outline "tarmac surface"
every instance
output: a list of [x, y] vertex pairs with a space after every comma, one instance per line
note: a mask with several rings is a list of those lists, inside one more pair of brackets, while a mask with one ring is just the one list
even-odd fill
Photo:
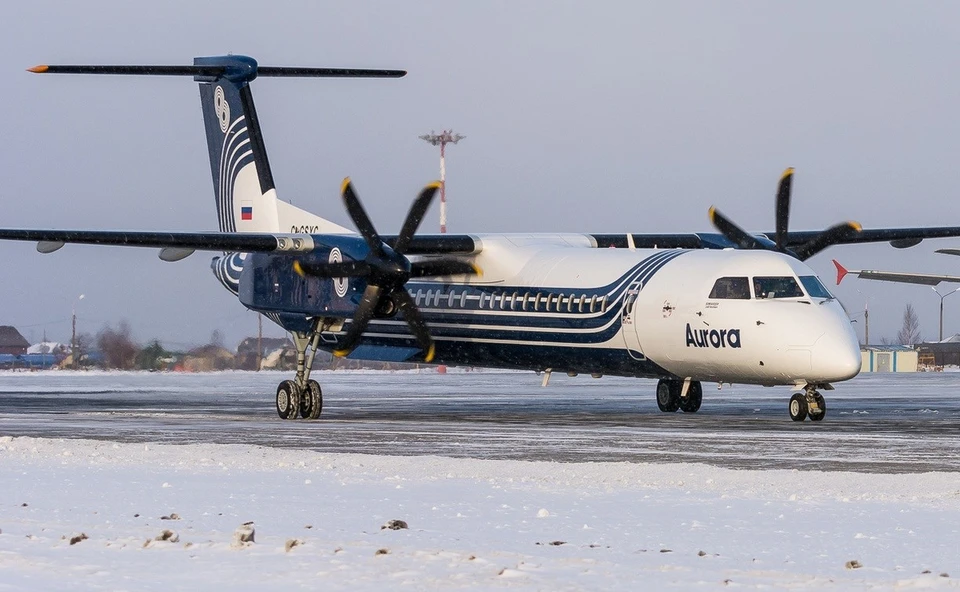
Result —
[[451, 371], [442, 375], [432, 369], [421, 372], [314, 372], [324, 391], [324, 412], [319, 421], [279, 420], [274, 405], [275, 386], [289, 374], [231, 372], [207, 374], [142, 373], [0, 372], [0, 435], [97, 439], [130, 442], [253, 444], [274, 447], [332, 452], [558, 461], [693, 462], [731, 468], [895, 472], [960, 471], [960, 373], [865, 374], [824, 393], [828, 411], [823, 422], [791, 422], [786, 410], [791, 389], [704, 384], [704, 403], [698, 414], [660, 413], [655, 404], [653, 380], [554, 376], [546, 389], [534, 373]]

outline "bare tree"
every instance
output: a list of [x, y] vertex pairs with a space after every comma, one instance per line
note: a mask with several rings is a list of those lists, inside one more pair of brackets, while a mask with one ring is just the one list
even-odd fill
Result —
[[130, 336], [132, 332], [128, 322], [124, 320], [118, 324], [116, 329], [107, 324], [97, 335], [96, 341], [99, 350], [103, 357], [105, 368], [130, 369], [134, 367], [135, 361], [139, 348]]
[[904, 345], [912, 345], [922, 342], [919, 326], [919, 319], [911, 304], [907, 303], [903, 316], [903, 323], [901, 328], [897, 335], [897, 343]]
[[211, 335], [210, 341], [210, 345], [222, 348], [224, 345], [224, 338], [222, 332], [218, 329], [214, 329]]

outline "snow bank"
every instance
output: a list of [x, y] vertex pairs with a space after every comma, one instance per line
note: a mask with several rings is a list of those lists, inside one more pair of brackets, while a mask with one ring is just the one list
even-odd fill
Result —
[[[645, 589], [709, 587], [720, 585], [861, 589], [898, 586], [953, 587], [960, 572], [960, 476], [949, 472], [907, 475], [732, 470], [692, 464], [561, 463], [335, 454], [247, 446], [138, 444], [0, 437], [0, 589], [280, 589], [289, 587], [364, 590], [404, 587], [415, 589]], [[255, 542], [237, 543], [234, 534], [245, 525], [255, 530]], [[404, 520], [408, 529], [381, 528], [392, 520]]]

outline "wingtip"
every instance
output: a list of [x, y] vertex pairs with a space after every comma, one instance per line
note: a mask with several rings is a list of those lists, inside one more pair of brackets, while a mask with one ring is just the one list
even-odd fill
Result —
[[351, 183], [351, 179], [349, 176], [344, 178], [341, 184], [340, 191], [341, 194], [345, 192], [347, 188]]
[[351, 350], [347, 349], [342, 349], [338, 350], [333, 350], [333, 355], [340, 358], [348, 356]]
[[432, 189], [438, 189], [441, 187], [441, 183], [438, 179], [437, 181], [433, 181], [427, 184], [425, 188]]
[[429, 363], [434, 359], [435, 353], [435, 344], [431, 344], [425, 355], [425, 362]]
[[794, 168], [792, 167], [787, 167], [784, 171], [781, 177], [781, 181], [793, 175], [794, 173]]
[[49, 65], [38, 65], [27, 69], [28, 72], [35, 73], [43, 73], [49, 70]]
[[716, 214], [716, 210], [715, 206], [711, 206], [708, 210], [708, 214], [710, 221], [714, 221]]
[[294, 261], [293, 264], [293, 269], [296, 274], [302, 277], [305, 277], [305, 273], [299, 261]]
[[837, 275], [836, 284], [839, 285], [845, 276], [849, 273], [847, 269], [842, 266], [836, 259], [831, 260], [835, 266], [837, 270]]
[[848, 224], [853, 230], [859, 233], [863, 230], [862, 226], [859, 222], [853, 221], [849, 221]]
[[472, 267], [474, 272], [478, 277], [482, 277], [483, 275], [482, 269], [477, 265], [473, 263]]

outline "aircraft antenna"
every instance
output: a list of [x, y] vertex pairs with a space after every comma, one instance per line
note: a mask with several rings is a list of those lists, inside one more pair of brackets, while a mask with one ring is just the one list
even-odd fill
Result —
[[440, 146], [440, 230], [441, 234], [446, 234], [446, 220], [445, 177], [445, 147], [448, 143], [456, 144], [467, 136], [456, 134], [451, 130], [444, 130], [439, 134], [432, 132], [418, 137], [434, 146]]

